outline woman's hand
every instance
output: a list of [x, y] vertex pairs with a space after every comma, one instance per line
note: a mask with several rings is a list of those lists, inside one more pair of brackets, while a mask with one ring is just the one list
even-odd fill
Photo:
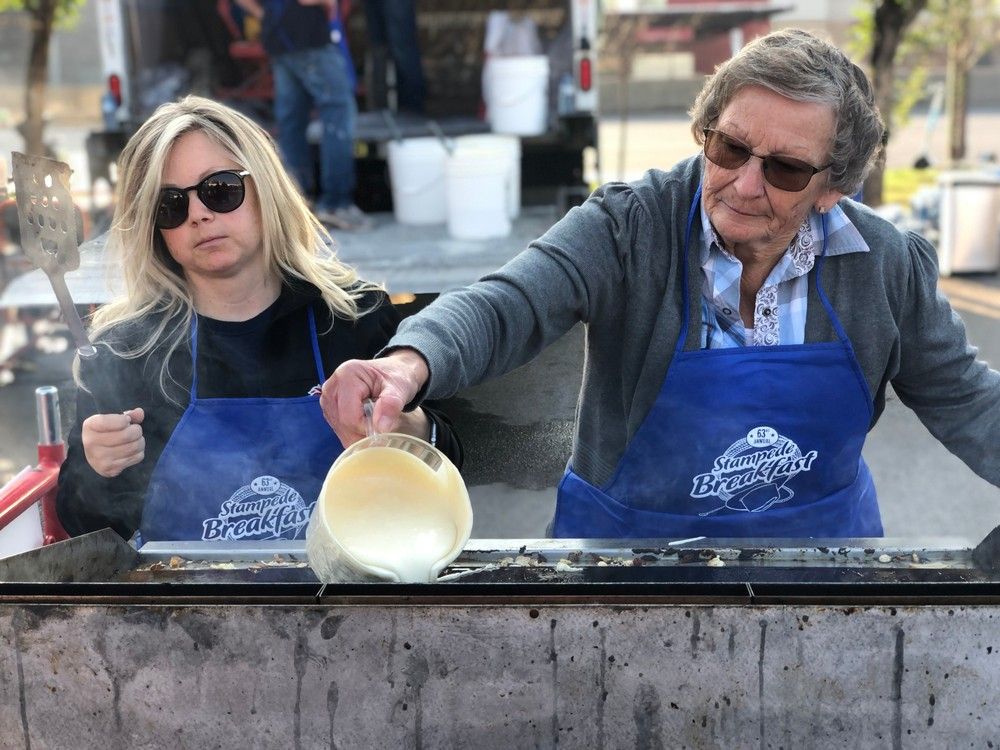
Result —
[[89, 417], [82, 423], [82, 441], [86, 458], [91, 467], [100, 475], [107, 478], [116, 477], [125, 469], [142, 461], [144, 457], [145, 441], [141, 425], [144, 419], [144, 410], [136, 407], [121, 414], [96, 414]]
[[323, 385], [320, 402], [325, 417], [345, 447], [366, 436], [363, 402], [369, 398], [375, 401], [373, 424], [377, 432], [403, 431], [426, 439], [429, 427], [426, 416], [420, 409], [405, 415], [401, 411], [416, 395], [429, 377], [428, 365], [419, 353], [411, 349], [400, 349], [383, 358], [372, 360], [349, 360], [340, 365]]

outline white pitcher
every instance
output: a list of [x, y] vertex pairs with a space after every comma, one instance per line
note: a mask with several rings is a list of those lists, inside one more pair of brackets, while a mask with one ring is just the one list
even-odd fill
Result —
[[473, 516], [467, 488], [457, 468], [445, 455], [423, 440], [404, 434], [386, 433], [360, 440], [342, 453], [333, 464], [322, 487], [305, 536], [308, 561], [319, 579], [327, 583], [381, 580], [404, 582], [433, 582], [441, 571], [459, 555], [471, 535]]

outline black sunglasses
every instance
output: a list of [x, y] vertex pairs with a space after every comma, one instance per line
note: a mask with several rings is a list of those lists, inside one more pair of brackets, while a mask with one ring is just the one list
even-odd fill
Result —
[[827, 169], [832, 166], [832, 162], [822, 167], [815, 167], [805, 162], [786, 156], [767, 155], [763, 156], [756, 154], [743, 142], [723, 132], [709, 128], [704, 128], [704, 152], [707, 159], [722, 168], [733, 170], [742, 166], [753, 156], [762, 160], [763, 177], [770, 185], [784, 191], [799, 192], [806, 188], [814, 175]]
[[189, 204], [188, 192], [195, 190], [201, 203], [211, 211], [218, 213], [226, 213], [234, 211], [242, 205], [245, 197], [244, 177], [250, 175], [249, 171], [222, 170], [209, 175], [195, 185], [184, 188], [169, 187], [161, 189], [155, 220], [156, 227], [160, 229], [172, 229], [181, 225], [187, 219]]

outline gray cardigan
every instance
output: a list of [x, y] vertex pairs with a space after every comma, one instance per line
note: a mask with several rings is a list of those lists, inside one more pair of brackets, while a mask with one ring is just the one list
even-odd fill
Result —
[[[586, 323], [586, 357], [572, 456], [573, 469], [599, 488], [610, 479], [631, 437], [638, 431], [664, 380], [682, 324], [681, 270], [687, 214], [702, 174], [701, 156], [682, 161], [668, 172], [652, 170], [633, 184], [606, 184], [507, 264], [467, 288], [444, 295], [420, 313], [404, 320], [387, 349], [412, 346], [426, 358], [432, 376], [420, 398], [445, 398], [463, 388], [505, 373], [530, 360], [579, 321]], [[862, 205], [845, 198], [840, 205], [872, 250], [827, 258], [820, 281], [851, 341], [874, 400], [873, 426], [884, 408], [886, 383], [891, 382], [901, 401], [911, 408], [936, 438], [986, 480], [1000, 487], [1000, 374], [976, 359], [977, 350], [968, 344], [963, 323], [936, 289], [937, 271], [934, 247], [916, 233], [903, 234]], [[688, 261], [691, 284], [688, 348], [697, 348], [700, 338], [699, 221], [695, 218]], [[837, 338], [814, 288], [815, 269], [810, 274], [806, 342], [822, 342]]]

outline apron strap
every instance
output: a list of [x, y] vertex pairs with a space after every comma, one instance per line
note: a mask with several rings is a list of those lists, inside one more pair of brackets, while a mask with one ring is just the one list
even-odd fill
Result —
[[687, 336], [689, 323], [689, 268], [688, 264], [689, 258], [690, 241], [694, 218], [700, 206], [700, 199], [702, 191], [702, 185], [700, 182], [690, 206], [685, 232], [685, 240], [683, 257], [682, 284], [682, 298], [683, 308], [681, 332], [674, 352], [683, 352]]
[[307, 309], [312, 348], [313, 352], [314, 360], [318, 378], [317, 383], [322, 384], [325, 380], [325, 375], [319, 345], [314, 313], [311, 304]]
[[823, 235], [823, 245], [820, 257], [816, 265], [816, 270], [815, 281], [817, 293], [840, 340], [845, 343], [848, 343], [848, 338], [846, 332], [826, 295], [821, 282], [821, 273], [827, 257], [826, 252], [827, 226], [827, 216], [825, 213], [820, 215]]
[[191, 386], [191, 401], [197, 400], [197, 329], [198, 327], [197, 314], [192, 315], [190, 334], [191, 360], [192, 373]]

